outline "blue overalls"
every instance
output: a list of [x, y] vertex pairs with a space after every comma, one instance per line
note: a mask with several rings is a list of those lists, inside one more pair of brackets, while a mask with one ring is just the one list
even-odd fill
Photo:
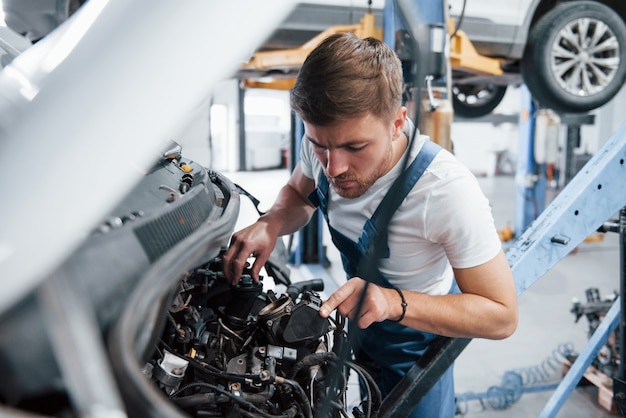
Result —
[[[390, 283], [376, 268], [372, 271], [357, 271], [362, 257], [373, 250], [371, 243], [382, 243], [383, 247], [376, 254], [385, 258], [389, 257], [387, 237], [383, 235], [377, 240], [380, 231], [385, 231], [390, 217], [397, 209], [441, 148], [435, 143], [427, 140], [415, 159], [393, 184], [370, 219], [366, 221], [358, 244], [328, 225], [333, 242], [341, 254], [344, 269], [349, 279], [356, 276], [385, 287], [391, 287]], [[360, 332], [357, 360], [373, 361], [380, 368], [379, 376], [375, 376], [384, 398], [423, 354], [437, 335], [416, 330], [392, 321], [387, 320], [383, 322], [376, 322]], [[455, 410], [453, 375], [453, 370], [451, 366], [410, 414], [410, 418], [438, 417], [445, 418], [453, 418]], [[308, 196], [311, 202], [320, 209], [328, 224], [328, 199], [329, 183], [322, 172], [315, 191]]]

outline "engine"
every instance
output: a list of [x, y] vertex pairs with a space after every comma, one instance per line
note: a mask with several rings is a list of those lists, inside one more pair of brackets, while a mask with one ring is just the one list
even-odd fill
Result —
[[[331, 348], [340, 346], [343, 335], [343, 325], [319, 316], [319, 308], [322, 302], [317, 291], [323, 290], [323, 282], [318, 279], [291, 284], [280, 295], [272, 290], [263, 292], [263, 282], [255, 283], [247, 270], [236, 286], [229, 285], [223, 275], [221, 255], [206, 265], [194, 270], [183, 279], [171, 302], [162, 334], [152, 358], [145, 366], [144, 371], [167, 397], [179, 408], [191, 416], [313, 417], [314, 411], [326, 408], [329, 412], [323, 416], [346, 416], [347, 369], [354, 368], [367, 384], [376, 386], [373, 380], [357, 365], [347, 361], [340, 367], [337, 354]], [[354, 416], [366, 416], [357, 408], [353, 409]], [[371, 398], [367, 408], [371, 412]]]
[[291, 283], [287, 264], [288, 254], [280, 239], [266, 263], [262, 282], [254, 282], [247, 268], [236, 286], [231, 286], [223, 274], [222, 254], [232, 233], [238, 215], [240, 195], [252, 196], [223, 176], [181, 156], [181, 146], [171, 142], [128, 196], [88, 235], [82, 245], [53, 271], [43, 285], [0, 316], [0, 407], [20, 412], [72, 418], [91, 415], [95, 406], [108, 416], [149, 417], [279, 417], [348, 416], [347, 389], [350, 371], [355, 371], [370, 396], [352, 411], [355, 416], [371, 416], [380, 405], [380, 396], [373, 378], [351, 360], [343, 320], [320, 318], [319, 313], [323, 283], [320, 279]]

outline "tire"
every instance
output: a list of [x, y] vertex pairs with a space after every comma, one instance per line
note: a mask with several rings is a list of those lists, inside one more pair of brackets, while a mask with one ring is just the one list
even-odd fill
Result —
[[475, 118], [487, 115], [493, 111], [502, 100], [506, 92], [507, 87], [492, 84], [474, 85], [465, 84], [463, 85], [452, 85], [453, 107], [456, 116], [468, 118]]
[[[591, 1], [573, 1], [558, 5], [544, 16], [531, 28], [521, 64], [522, 77], [532, 95], [541, 105], [559, 112], [577, 113], [590, 111], [607, 103], [618, 93], [626, 77], [626, 25], [619, 15], [610, 8], [599, 3]], [[605, 45], [602, 49], [596, 48], [600, 45]]]

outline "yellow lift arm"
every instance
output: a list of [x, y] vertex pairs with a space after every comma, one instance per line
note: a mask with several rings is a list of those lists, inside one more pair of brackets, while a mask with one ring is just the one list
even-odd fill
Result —
[[[252, 58], [241, 66], [241, 76], [244, 87], [288, 90], [292, 88], [298, 70], [310, 52], [323, 40], [332, 34], [348, 32], [352, 32], [361, 38], [372, 37], [382, 40], [383, 30], [375, 26], [375, 17], [373, 13], [367, 12], [358, 24], [332, 26], [317, 35], [298, 48], [256, 52]], [[453, 30], [454, 25], [452, 18], [449, 25], [450, 45], [450, 66], [455, 71], [475, 75], [492, 75], [497, 76], [503, 74], [500, 60], [483, 56], [479, 54], [463, 30]]]
[[451, 68], [455, 71], [477, 75], [503, 75], [500, 60], [483, 56], [478, 53], [464, 31], [460, 30], [455, 30], [452, 18], [448, 25], [450, 38], [450, 62]]
[[[351, 32], [362, 38], [371, 37], [382, 39], [383, 33], [382, 28], [375, 28], [375, 15], [368, 11], [358, 24], [332, 26], [317, 35], [298, 48], [268, 51], [259, 51], [247, 62], [242, 65], [241, 69], [242, 79], [244, 87], [271, 88], [271, 89], [288, 90], [292, 88], [295, 81], [295, 76], [298, 70], [310, 52], [322, 41], [333, 34]], [[246, 73], [253, 74], [259, 74], [270, 73], [267, 77], [259, 76], [246, 77]]]

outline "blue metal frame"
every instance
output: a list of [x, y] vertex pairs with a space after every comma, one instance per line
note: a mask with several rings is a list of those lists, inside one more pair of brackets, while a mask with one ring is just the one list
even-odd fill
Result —
[[516, 236], [521, 235], [532, 221], [536, 219], [545, 208], [546, 182], [545, 168], [535, 161], [535, 134], [536, 108], [527, 86], [522, 85], [520, 89], [521, 93], [521, 106], [518, 124], [519, 134], [518, 154], [515, 179], [516, 187], [515, 223], [514, 227]]
[[[292, 146], [294, 147], [294, 151], [293, 155], [294, 157], [293, 164], [294, 168], [299, 160], [300, 155], [301, 143], [301, 139], [304, 134], [304, 127], [302, 121], [297, 114], [293, 113], [293, 123]], [[298, 243], [296, 247], [292, 252], [290, 262], [297, 266], [301, 265], [303, 257], [302, 256], [303, 250], [302, 246], [303, 238], [303, 232], [298, 230]]]
[[[398, 0], [386, 0], [383, 11], [383, 41], [392, 47], [395, 47], [396, 39], [395, 37], [398, 30], [405, 29], [405, 25], [400, 17], [398, 5]], [[415, 16], [416, 21], [422, 24], [436, 24], [441, 25], [446, 23], [444, 20], [444, 4], [448, 3], [443, 0], [439, 1], [425, 0], [406, 0], [413, 2], [417, 12]]]
[[515, 242], [507, 252], [507, 256], [515, 277], [518, 295], [522, 293], [542, 275], [573, 250], [621, 209], [626, 203], [626, 137], [626, 122], [614, 133], [542, 213]]

